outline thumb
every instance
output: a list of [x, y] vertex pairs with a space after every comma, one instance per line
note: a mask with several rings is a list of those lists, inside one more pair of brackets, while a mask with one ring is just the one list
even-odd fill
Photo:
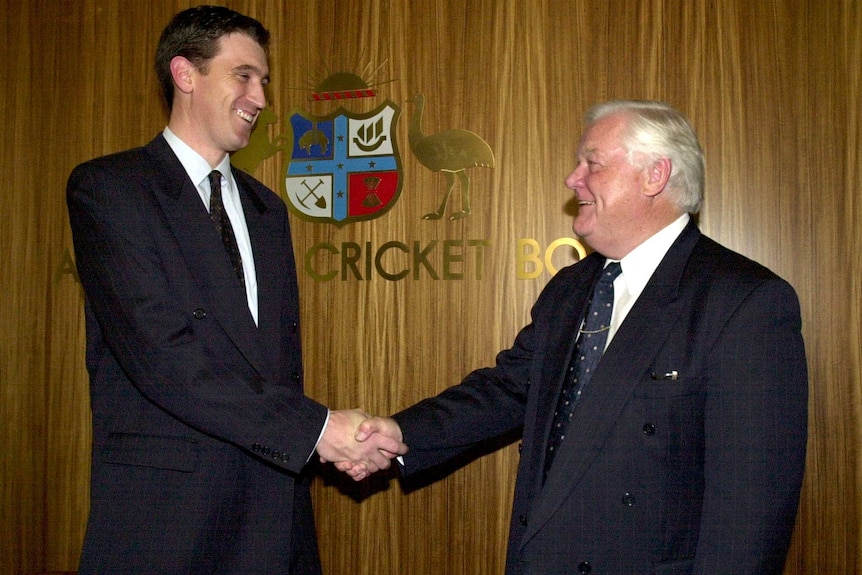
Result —
[[379, 431], [378, 426], [374, 424], [374, 418], [370, 419], [366, 419], [359, 425], [355, 434], [355, 440], [359, 442], [366, 441], [371, 435], [377, 431]]

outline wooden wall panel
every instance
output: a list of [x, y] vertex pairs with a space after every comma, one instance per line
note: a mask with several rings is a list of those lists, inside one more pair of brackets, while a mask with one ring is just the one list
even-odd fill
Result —
[[[798, 524], [785, 573], [856, 573], [862, 564], [860, 539], [862, 408], [862, 207], [862, 117], [858, 108], [862, 94], [862, 5], [854, 0], [720, 0], [425, 0], [294, 0], [245, 0], [224, 3], [261, 19], [273, 33], [271, 107], [280, 120], [268, 128], [272, 138], [286, 129], [286, 118], [296, 109], [323, 115], [336, 105], [308, 102], [309, 89], [334, 72], [353, 72], [375, 86], [376, 99], [343, 103], [349, 110], [369, 110], [387, 98], [403, 108], [397, 132], [405, 180], [399, 202], [381, 218], [339, 227], [292, 218], [300, 275], [308, 395], [336, 407], [361, 406], [372, 412], [390, 413], [447, 387], [509, 345], [550, 274], [522, 280], [516, 267], [518, 239], [531, 237], [543, 247], [571, 233], [571, 193], [561, 184], [572, 165], [585, 107], [608, 98], [663, 98], [690, 116], [707, 155], [707, 197], [699, 222], [707, 234], [778, 271], [797, 288], [802, 306], [811, 385], [809, 458]], [[98, 0], [30, 2], [3, 1], [0, 5], [0, 68], [5, 129], [0, 137], [0, 255], [3, 296], [0, 300], [0, 573], [75, 569], [86, 516], [89, 445], [89, 420], [81, 292], [73, 273], [64, 198], [65, 180], [72, 167], [87, 158], [146, 143], [165, 123], [150, 61], [159, 33], [172, 14], [193, 3]], [[423, 487], [406, 487], [385, 475], [357, 485], [325, 469], [314, 489], [324, 568], [329, 575], [501, 573], [518, 453], [512, 443]], [[420, 165], [407, 145], [407, 127], [416, 109], [406, 100], [418, 92], [426, 96], [424, 132], [463, 127], [481, 136], [494, 150], [496, 167], [470, 170], [474, 213], [461, 221], [423, 221], [442, 199], [444, 179]], [[315, 244], [354, 242], [373, 251], [390, 241], [436, 247], [429, 258], [441, 278], [422, 270], [393, 282], [376, 273], [319, 283], [302, 270], [304, 256]], [[465, 250], [464, 279], [445, 279], [441, 267], [444, 240], [485, 240], [480, 278], [475, 274], [478, 251]], [[281, 191], [287, 158], [279, 153], [263, 161], [254, 175]], [[394, 257], [386, 265], [415, 267], [408, 258]], [[557, 250], [554, 265], [573, 260], [564, 250]], [[314, 261], [340, 269], [337, 259]]]

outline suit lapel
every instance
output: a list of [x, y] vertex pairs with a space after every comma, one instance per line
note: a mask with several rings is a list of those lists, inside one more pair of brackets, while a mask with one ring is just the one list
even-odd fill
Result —
[[185, 263], [197, 284], [203, 291], [207, 303], [205, 309], [224, 330], [244, 357], [260, 374], [265, 374], [267, 365], [260, 353], [256, 326], [248, 308], [246, 296], [234, 273], [227, 254], [194, 185], [164, 138], [160, 135], [146, 147], [153, 160], [154, 185], [158, 188], [157, 197], [162, 206], [165, 217], [177, 241]]
[[537, 400], [536, 421], [535, 428], [540, 434], [541, 451], [537, 455], [540, 462], [539, 469], [543, 466], [546, 439], [549, 433], [556, 405], [574, 352], [577, 331], [584, 315], [591, 291], [605, 260], [603, 256], [593, 252], [582, 264], [583, 271], [576, 276], [577, 282], [572, 285], [566, 299], [561, 302], [561, 308], [555, 318], [555, 323], [548, 330], [550, 340], [544, 364], [541, 369], [540, 381], [548, 383], [539, 387], [539, 396]]
[[[691, 252], [701, 234], [691, 222], [669, 250], [611, 342], [590, 382], [588, 391], [581, 400], [567, 432], [570, 439], [563, 443], [545, 484], [533, 507], [528, 529], [521, 544], [528, 541], [552, 516], [576, 487], [594, 459], [601, 453], [604, 443], [617, 425], [619, 416], [630, 398], [634, 389], [660, 349], [667, 335], [676, 325], [684, 303], [679, 297], [681, 280]], [[557, 395], [538, 406], [553, 413]], [[543, 386], [559, 390], [560, 384]], [[546, 435], [540, 442], [544, 451]]]
[[274, 374], [278, 372], [279, 343], [281, 339], [281, 307], [282, 301], [279, 295], [287, 288], [278, 282], [282, 275], [285, 258], [281, 252], [282, 246], [276, 239], [284, 237], [284, 231], [278, 227], [285, 223], [277, 218], [270, 217], [272, 213], [259, 198], [250, 179], [239, 171], [233, 170], [234, 177], [239, 187], [254, 259], [257, 284], [258, 308], [258, 321], [256, 333], [261, 353], [265, 359], [265, 366]]

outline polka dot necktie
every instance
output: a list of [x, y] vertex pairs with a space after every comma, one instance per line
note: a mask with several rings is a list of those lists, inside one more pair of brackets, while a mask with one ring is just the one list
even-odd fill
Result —
[[576, 349], [559, 398], [548, 440], [545, 462], [545, 477], [566, 434], [566, 428], [574, 413], [574, 409], [584, 389], [596, 368], [605, 349], [612, 313], [614, 297], [613, 282], [621, 272], [620, 262], [612, 262], [605, 267], [595, 287], [587, 313], [579, 330]]
[[232, 226], [225, 209], [222, 197], [221, 181], [222, 175], [218, 170], [213, 170], [209, 175], [209, 180], [211, 189], [210, 202], [210, 216], [215, 226], [221, 237], [225, 248], [229, 256], [233, 268], [244, 290], [245, 288], [245, 282], [241, 256], [239, 250]]

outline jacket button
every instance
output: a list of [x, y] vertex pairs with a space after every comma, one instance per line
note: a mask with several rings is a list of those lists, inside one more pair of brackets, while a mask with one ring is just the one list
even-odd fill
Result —
[[651, 436], [655, 434], [656, 428], [654, 424], [650, 423], [647, 423], [643, 425], [643, 433], [648, 436]]
[[300, 382], [302, 378], [300, 373], [294, 373], [292, 376], [292, 380], [295, 382]]
[[196, 319], [201, 320], [206, 318], [207, 314], [205, 310], [201, 308], [199, 308], [194, 310], [192, 315]]
[[622, 498], [622, 502], [625, 506], [629, 507], [633, 507], [633, 506], [635, 502], [635, 498], [633, 494], [629, 493], [625, 493], [623, 497]]
[[518, 447], [518, 453], [521, 454], [523, 450], [523, 442], [519, 442]]
[[298, 326], [299, 328], [298, 322], [293, 322], [291, 325], [291, 329], [292, 333], [297, 333], [298, 331]]
[[523, 514], [519, 516], [519, 521], [520, 525], [525, 526], [527, 526], [527, 516]]
[[586, 562], [581, 562], [578, 566], [578, 572], [585, 575], [590, 573], [592, 569], [590, 563], [585, 561]]

